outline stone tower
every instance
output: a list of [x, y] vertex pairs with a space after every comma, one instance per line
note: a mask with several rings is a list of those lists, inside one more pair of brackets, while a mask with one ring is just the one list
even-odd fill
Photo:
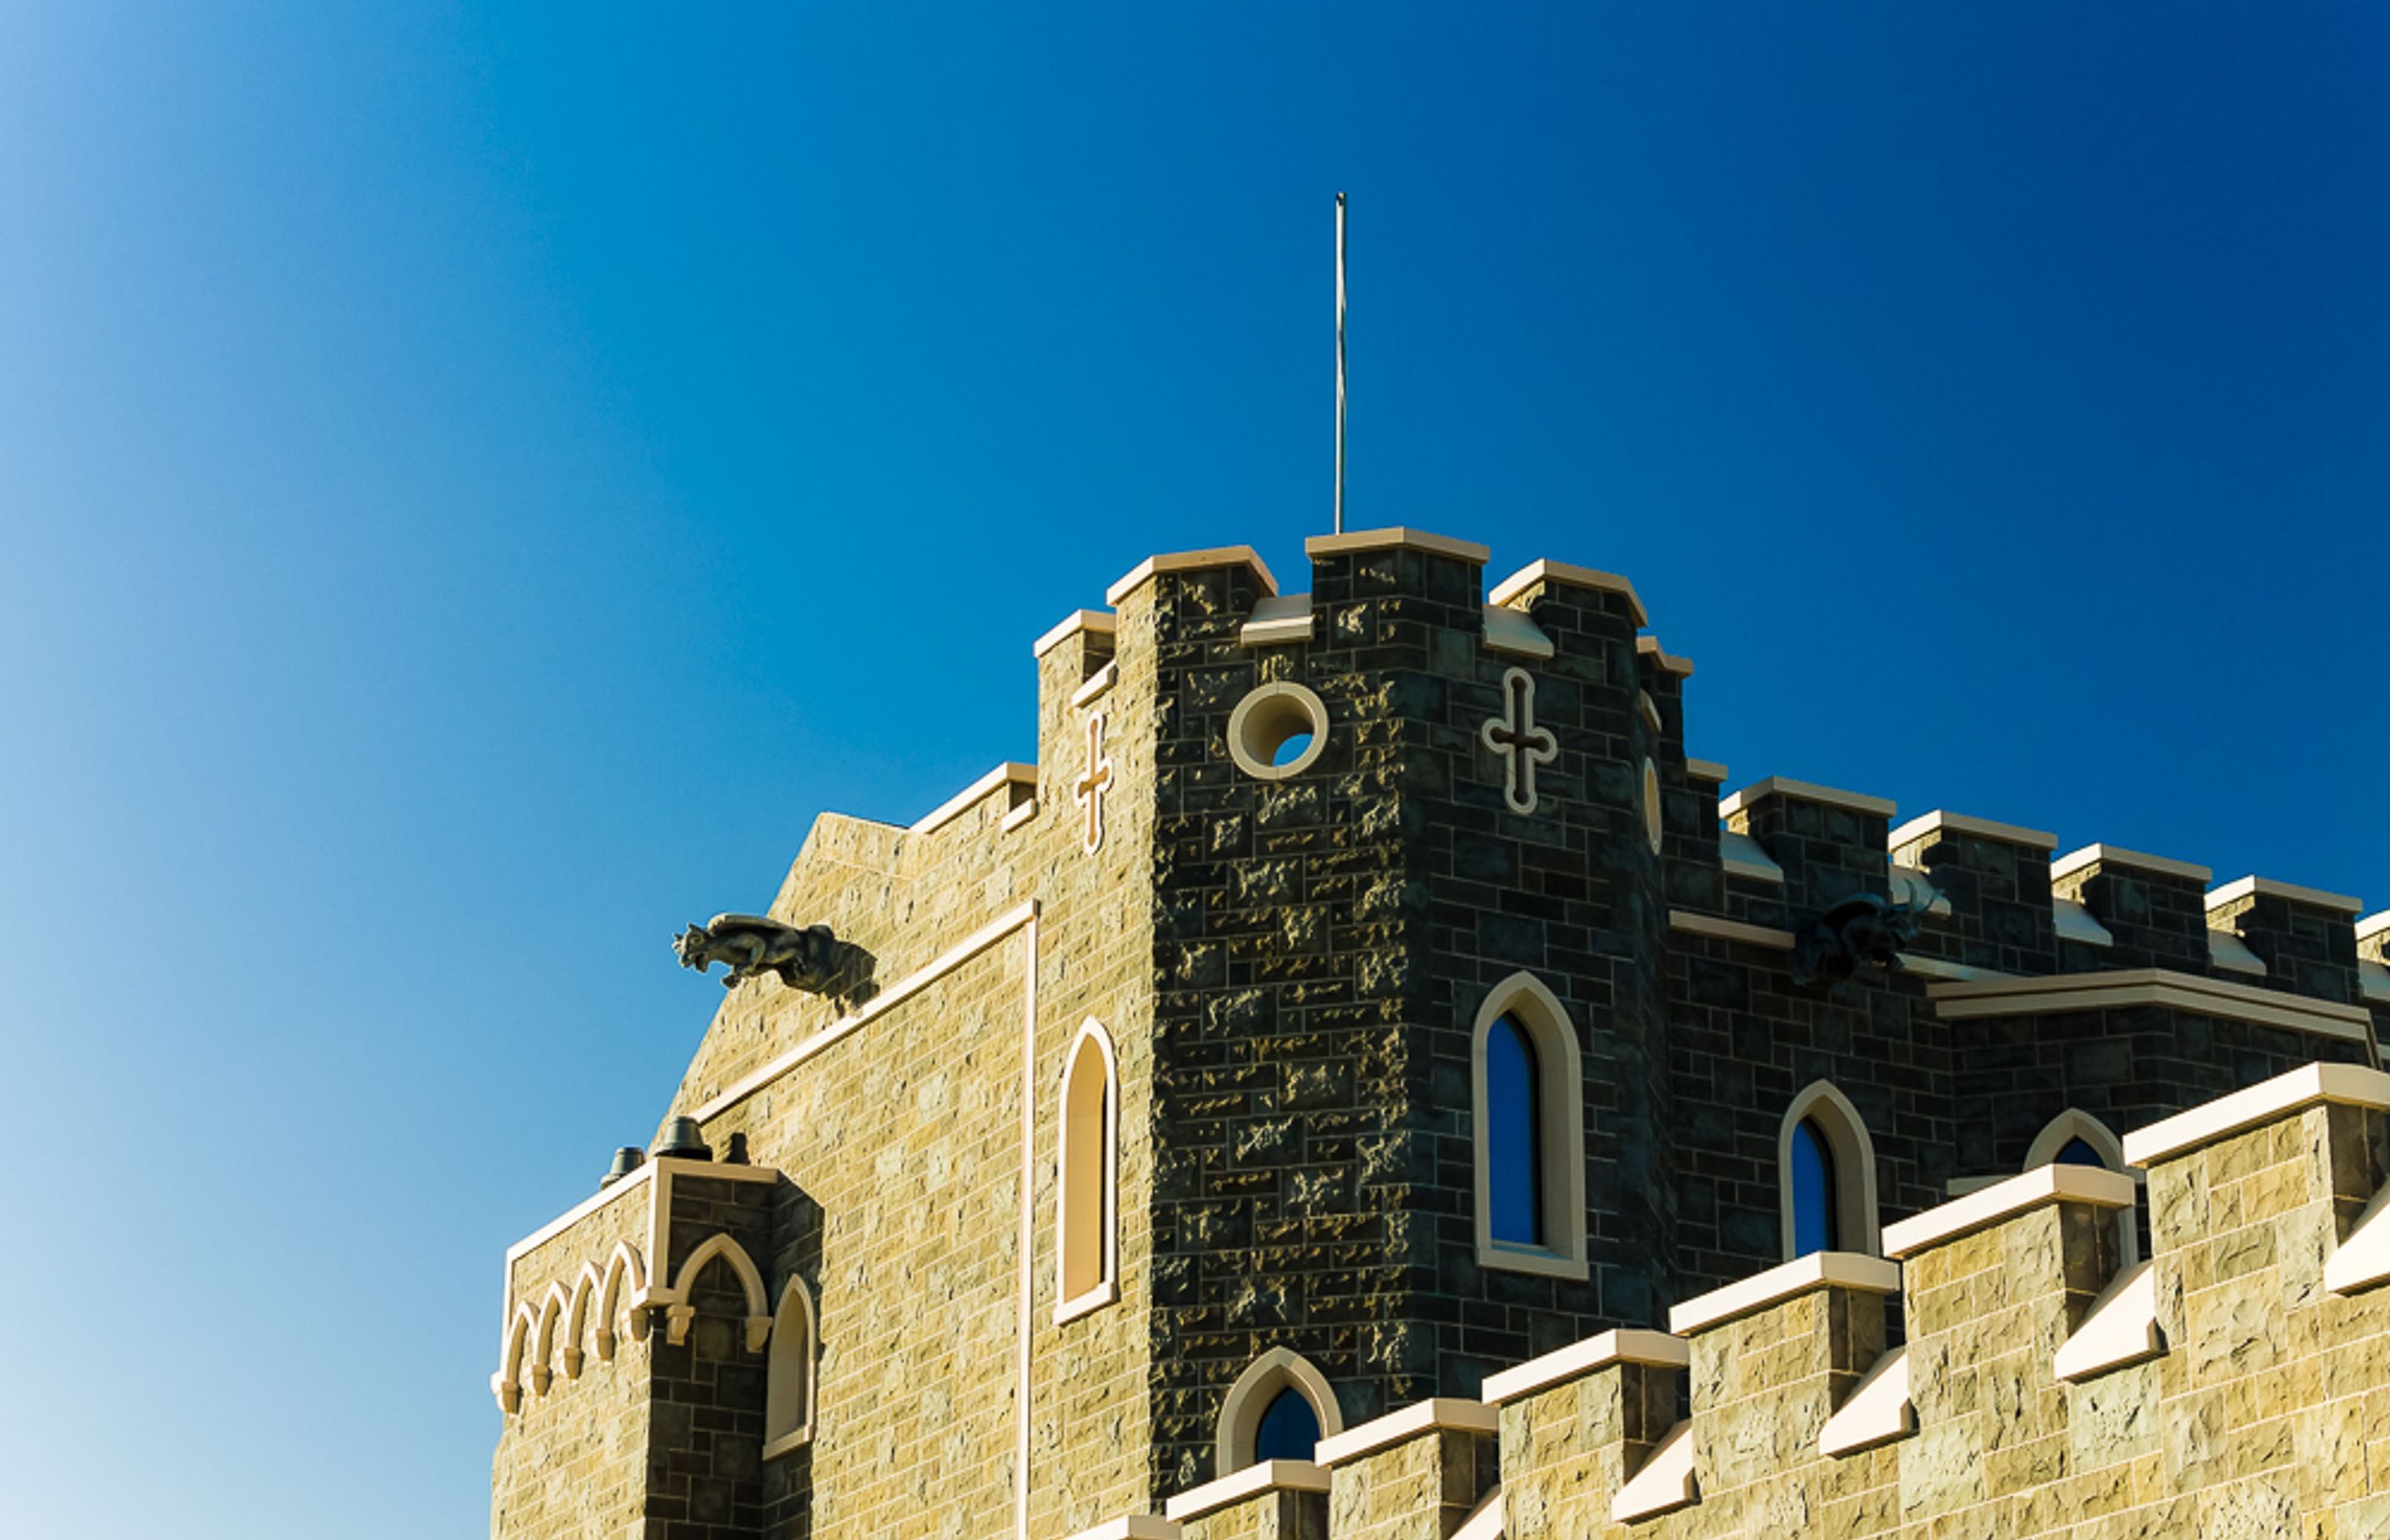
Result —
[[[2209, 892], [2204, 867], [2095, 846], [2062, 859], [2037, 830], [1941, 812], [1899, 826], [1883, 800], [1774, 777], [1719, 800], [1726, 767], [1687, 757], [1684, 661], [1663, 651], [1626, 579], [1542, 560], [1486, 588], [1484, 546], [1393, 529], [1310, 540], [1308, 592], [1286, 594], [1247, 547], [1152, 557], [1037, 642], [1038, 763], [1002, 765], [907, 828], [823, 815], [764, 917], [725, 917], [698, 939], [739, 969], [645, 1159], [508, 1254], [493, 1531], [498, 1536], [1075, 1535], [1105, 1521], [1278, 1491], [1298, 1532], [1336, 1461], [1381, 1448], [1365, 1431], [1425, 1415], [1450, 1492], [1494, 1481], [1490, 1377], [1623, 1327], [1654, 1340], [1674, 1307], [1794, 1256], [1794, 1139], [1826, 1148], [1831, 1251], [1881, 1267], [1885, 1226], [2076, 1149], [2124, 1169], [2112, 1134], [2318, 1059], [2369, 1063], [2390, 997], [2382, 918], [2354, 925], [2355, 901], [2253, 878]], [[1260, 1419], [1287, 1393], [1316, 1421], [1321, 1461], [1254, 1466]], [[2118, 1230], [2119, 1255], [2147, 1247], [2143, 1221]], [[1496, 1063], [1507, 1033], [1525, 1071]]]

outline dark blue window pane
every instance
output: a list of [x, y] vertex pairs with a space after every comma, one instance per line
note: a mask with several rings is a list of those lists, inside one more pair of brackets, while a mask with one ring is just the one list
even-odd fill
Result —
[[1507, 1016], [1497, 1019], [1488, 1031], [1485, 1054], [1488, 1180], [1491, 1236], [1495, 1240], [1538, 1246], [1546, 1244], [1540, 1187], [1540, 1139], [1536, 1055], [1523, 1025]]
[[1791, 1152], [1793, 1234], [1793, 1255], [1838, 1249], [1832, 1157], [1821, 1130], [1806, 1120], [1793, 1129]]
[[1254, 1436], [1254, 1457], [1256, 1462], [1275, 1459], [1311, 1460], [1320, 1435], [1317, 1415], [1301, 1393], [1291, 1387], [1281, 1390], [1266, 1410]]
[[2106, 1162], [2096, 1149], [2080, 1136], [2070, 1139], [2055, 1155], [2055, 1162], [2092, 1166], [2105, 1168]]

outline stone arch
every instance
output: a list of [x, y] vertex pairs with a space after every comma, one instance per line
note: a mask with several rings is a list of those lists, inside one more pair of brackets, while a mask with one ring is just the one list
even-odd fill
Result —
[[1294, 1389], [1311, 1407], [1324, 1440], [1344, 1431], [1341, 1410], [1330, 1384], [1313, 1364], [1289, 1348], [1276, 1347], [1260, 1355], [1233, 1382], [1223, 1400], [1215, 1444], [1216, 1475], [1226, 1476], [1253, 1464], [1255, 1436], [1264, 1414], [1281, 1391]]
[[1875, 1153], [1864, 1121], [1849, 1099], [1831, 1083], [1820, 1079], [1795, 1096], [1780, 1125], [1777, 1146], [1782, 1255], [1788, 1261], [1794, 1257], [1795, 1231], [1792, 1149], [1795, 1132], [1805, 1122], [1820, 1131], [1832, 1158], [1834, 1210], [1843, 1251], [1876, 1255], [1882, 1251]]
[[747, 1304], [746, 1341], [749, 1353], [760, 1352], [770, 1331], [772, 1321], [762, 1275], [743, 1247], [727, 1233], [717, 1233], [706, 1238], [684, 1260], [675, 1277], [667, 1311], [668, 1341], [675, 1346], [684, 1341], [696, 1313], [690, 1299], [693, 1287], [707, 1265], [719, 1260], [730, 1267], [744, 1291]]
[[519, 1302], [502, 1335], [501, 1367], [493, 1377], [492, 1387], [503, 1412], [511, 1414], [520, 1410], [523, 1361], [537, 1328], [538, 1312], [529, 1302]]
[[[647, 1287], [643, 1264], [636, 1251], [626, 1241], [618, 1241], [607, 1260], [598, 1294], [598, 1315], [595, 1343], [600, 1361], [611, 1361], [616, 1345], [614, 1326], [619, 1311], [626, 1304], [630, 1310], [630, 1332], [635, 1339], [644, 1339], [648, 1321], [643, 1308]], [[626, 1300], [623, 1293], [623, 1286], [627, 1282], [631, 1290]]]
[[537, 1311], [530, 1375], [533, 1390], [541, 1394], [546, 1393], [552, 1381], [557, 1328], [570, 1311], [570, 1298], [561, 1283], [550, 1282]]
[[[2100, 1119], [2078, 1109], [2069, 1108], [2051, 1120], [2036, 1136], [2029, 1148], [2023, 1168], [2027, 1172], [2053, 1162], [2072, 1140], [2079, 1139], [2099, 1154], [2106, 1168], [2130, 1176], [2138, 1183], [2146, 1183], [2146, 1172], [2127, 1162], [2120, 1138]], [[2117, 1219], [2116, 1238], [2122, 1267], [2128, 1269], [2139, 1264], [2139, 1222], [2133, 1211], [2124, 1211]]]
[[563, 1340], [563, 1366], [568, 1378], [578, 1378], [585, 1361], [584, 1341], [587, 1331], [589, 1305], [603, 1290], [603, 1278], [593, 1263], [585, 1262], [574, 1280], [566, 1315]]

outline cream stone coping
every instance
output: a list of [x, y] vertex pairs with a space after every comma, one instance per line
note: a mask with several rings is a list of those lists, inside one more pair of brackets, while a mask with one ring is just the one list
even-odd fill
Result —
[[1150, 556], [1108, 587], [1105, 602], [1116, 608], [1124, 597], [1159, 574], [1244, 564], [1254, 572], [1268, 596], [1276, 597], [1279, 585], [1260, 556], [1250, 546], [1241, 545]]
[[1039, 637], [1033, 645], [1033, 654], [1040, 658], [1068, 638], [1084, 631], [1110, 636], [1116, 634], [1118, 617], [1109, 610], [1077, 610]]
[[1689, 776], [1723, 784], [1729, 773], [1727, 764], [1703, 759], [1688, 757], [1684, 764]]
[[2114, 938], [2080, 902], [2053, 898], [2052, 905], [2055, 934], [2059, 939], [2073, 941], [2082, 944], [2106, 948], [2114, 945]]
[[1819, 1452], [1830, 1457], [1845, 1457], [1914, 1433], [1917, 1424], [1911, 1397], [1907, 1344], [1889, 1349], [1870, 1369], [1820, 1430]]
[[1856, 1252], [1824, 1251], [1809, 1253], [1725, 1287], [1674, 1305], [1669, 1314], [1669, 1332], [1682, 1337], [1741, 1318], [1819, 1288], [1831, 1286], [1885, 1294], [1899, 1292], [1901, 1273], [1896, 1262]]
[[1638, 711], [1649, 731], [1655, 735], [1660, 734], [1664, 728], [1664, 723], [1659, 710], [1648, 692], [1638, 690], [1636, 702]]
[[1730, 818], [1773, 795], [1820, 802], [1890, 818], [1896, 811], [1896, 804], [1890, 800], [1835, 789], [1787, 777], [1771, 776], [1742, 789], [1719, 802], [1719, 817]]
[[1068, 1540], [1178, 1540], [1182, 1527], [1171, 1519], [1150, 1514], [1134, 1514], [1119, 1517], [1076, 1534]]
[[1997, 839], [2009, 842], [2026, 845], [2047, 852], [2055, 850], [2059, 841], [2056, 834], [1936, 809], [1918, 816], [1892, 830], [1887, 843], [1895, 848], [1941, 830]]
[[1452, 1535], [1450, 1540], [1502, 1540], [1505, 1534], [1506, 1513], [1501, 1487], [1497, 1484], [1484, 1497]]
[[999, 823], [999, 832], [1009, 833], [1034, 819], [1037, 815], [1039, 808], [1038, 798], [1032, 796], [1016, 805], [1003, 816]]
[[2265, 977], [2269, 972], [2267, 964], [2234, 932], [2218, 929], [2209, 929], [2206, 934], [2211, 965], [2220, 969], [2252, 977]]
[[2355, 922], [2355, 935], [2360, 943], [2370, 941], [2375, 936], [2390, 931], [2390, 909], [2385, 909], [2371, 916], [2361, 918]]
[[1117, 679], [1117, 661], [1108, 661], [1073, 691], [1070, 699], [1070, 704], [1073, 709], [1082, 708], [1109, 690]]
[[[700, 1124], [717, 1116], [882, 1014], [902, 1004], [949, 973], [1035, 920], [1038, 904], [1033, 899], [1004, 912], [920, 969], [897, 981], [845, 1017], [822, 1028], [692, 1110]], [[616, 1187], [629, 1186], [630, 1177]]]
[[1929, 986], [1928, 995], [1945, 1020], [2022, 1014], [2055, 1014], [2152, 1005], [2338, 1037], [2371, 1042], [2371, 1018], [2365, 1008], [2166, 969], [2147, 969], [1984, 981]]
[[1258, 599], [1252, 615], [1240, 626], [1239, 643], [1250, 647], [1310, 641], [1314, 631], [1310, 594], [1304, 593]]
[[1752, 836], [1728, 828], [1720, 832], [1720, 865], [1728, 875], [1780, 885], [1785, 879], [1783, 869]]
[[1330, 1490], [1331, 1479], [1327, 1469], [1313, 1462], [1294, 1460], [1262, 1461], [1177, 1495], [1165, 1501], [1164, 1515], [1173, 1522], [1183, 1522], [1201, 1517], [1270, 1491], [1286, 1491], [1324, 1494]]
[[1556, 654], [1555, 643], [1524, 612], [1488, 604], [1484, 610], [1484, 646], [1489, 650], [1518, 655], [1538, 660], [1548, 660]]
[[1952, 916], [1953, 909], [1947, 894], [1936, 888], [1919, 867], [1893, 864], [1888, 866], [1888, 884], [1891, 899], [1897, 904], [1911, 904], [1930, 893], [1925, 912], [1939, 918]]
[[1502, 607], [1536, 584], [1590, 588], [1621, 595], [1627, 599], [1635, 624], [1639, 628], [1650, 624], [1648, 612], [1629, 578], [1564, 562], [1538, 559], [1501, 581], [1489, 592], [1488, 602]]
[[1677, 1336], [1649, 1328], [1619, 1328], [1604, 1332], [1485, 1377], [1479, 1400], [1498, 1407], [1614, 1365], [1628, 1364], [1683, 1369], [1690, 1366], [1690, 1344]]
[[2390, 966], [2362, 958], [2358, 961], [2358, 981], [2360, 996], [2377, 1006], [2390, 1007]]
[[2125, 1135], [2123, 1144], [2126, 1158], [2134, 1165], [2146, 1167], [2158, 1161], [2176, 1157], [2323, 1101], [2390, 1111], [2390, 1074], [2368, 1067], [2321, 1062], [2308, 1065]]
[[2000, 971], [1921, 955], [1902, 954], [1896, 958], [1900, 971], [1943, 982], [1968, 982], [2016, 977]]
[[952, 822], [998, 788], [1012, 784], [1035, 785], [1037, 774], [1035, 765], [1016, 762], [1006, 762], [994, 768], [909, 827], [907, 832], [917, 835], [930, 834]]
[[2138, 1201], [2138, 1188], [2132, 1178], [2123, 1174], [2086, 1165], [2050, 1163], [2010, 1177], [1885, 1227], [1882, 1246], [1887, 1256], [1900, 1258], [1989, 1226], [2030, 1210], [2053, 1202], [2079, 1202], [2105, 1208], [2130, 1208]]
[[1330, 1469], [1438, 1430], [1475, 1434], [1491, 1434], [1498, 1431], [1499, 1420], [1497, 1411], [1484, 1402], [1460, 1398], [1438, 1397], [1421, 1401], [1322, 1440], [1317, 1444], [1315, 1457], [1319, 1467]]
[[1304, 542], [1305, 556], [1312, 558], [1388, 548], [1410, 548], [1462, 559], [1481, 566], [1490, 558], [1490, 548], [1474, 543], [1398, 526], [1309, 537]]
[[1687, 1506], [1697, 1500], [1692, 1423], [1689, 1418], [1675, 1425], [1633, 1476], [1625, 1482], [1613, 1496], [1611, 1512], [1613, 1522], [1625, 1523]]
[[2390, 1185], [2385, 1185], [2366, 1206], [2345, 1238], [2339, 1241], [2326, 1260], [2324, 1275], [2325, 1285], [2335, 1293], [2350, 1294], [2390, 1281]]
[[2274, 897], [2295, 903], [2334, 910], [2354, 917], [2361, 912], [2364, 903], [2358, 898], [2292, 884], [2251, 875], [2224, 885], [2207, 893], [2204, 905], [2210, 910], [2252, 896]]
[[1790, 951], [1796, 942], [1792, 932], [1680, 909], [1671, 909], [1667, 915], [1670, 929], [1779, 950]]
[[2212, 869], [2206, 866], [2093, 842], [2051, 862], [2051, 879], [2058, 881], [2092, 864], [2130, 867], [2189, 879], [2204, 883], [2212, 879]]
[[2157, 1320], [2154, 1266], [2145, 1261], [2120, 1274], [2094, 1302], [2082, 1325], [2055, 1351], [2051, 1367], [2058, 1378], [2072, 1382], [2160, 1355], [2167, 1350], [2165, 1337]]
[[1657, 635], [1644, 635], [1637, 638], [1638, 656], [1650, 656], [1664, 672], [1688, 678], [1696, 674], [1696, 666], [1690, 659], [1666, 653]]

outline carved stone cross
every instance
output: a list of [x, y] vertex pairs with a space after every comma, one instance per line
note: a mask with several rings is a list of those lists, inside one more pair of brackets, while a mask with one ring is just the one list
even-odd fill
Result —
[[1105, 713], [1098, 711], [1088, 716], [1086, 770], [1074, 785], [1073, 801], [1085, 811], [1084, 850], [1090, 854], [1099, 850], [1104, 840], [1104, 800], [1115, 778], [1112, 763], [1104, 747]]
[[1536, 725], [1534, 717], [1534, 679], [1523, 670], [1512, 668], [1504, 674], [1505, 713], [1484, 721], [1480, 734], [1487, 746], [1509, 761], [1504, 800], [1513, 812], [1531, 815], [1536, 809], [1536, 764], [1553, 762], [1558, 756], [1557, 739], [1551, 732]]

